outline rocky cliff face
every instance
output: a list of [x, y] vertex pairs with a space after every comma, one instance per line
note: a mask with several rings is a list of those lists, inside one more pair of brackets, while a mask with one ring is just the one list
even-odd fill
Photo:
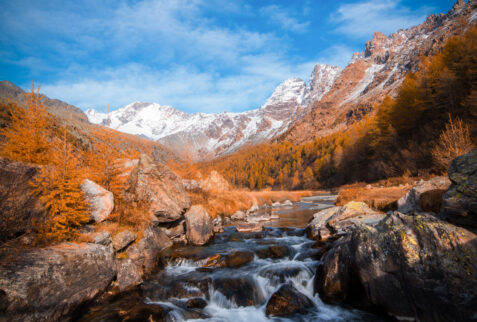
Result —
[[316, 65], [308, 83], [298, 78], [294, 78], [287, 80], [278, 86], [265, 104], [258, 109], [248, 111], [241, 113], [231, 113], [209, 114], [201, 113], [189, 114], [168, 106], [164, 106], [154, 103], [135, 102], [108, 114], [100, 113], [92, 109], [86, 112], [90, 122], [107, 126], [124, 132], [143, 136], [158, 141], [171, 149], [181, 154], [187, 149], [194, 154], [196, 158], [214, 157], [226, 153], [234, 151], [246, 144], [259, 143], [277, 136], [286, 131], [292, 122], [301, 118], [307, 111], [307, 107], [327, 93], [341, 71], [340, 67], [324, 65]]
[[406, 74], [417, 69], [419, 60], [423, 57], [432, 55], [439, 51], [448, 39], [457, 34], [462, 34], [469, 25], [477, 23], [477, 2], [472, 0], [467, 3], [459, 0], [448, 13], [429, 16], [423, 24], [404, 30], [400, 30], [388, 36], [376, 31], [372, 39], [366, 43], [364, 52], [355, 53], [350, 63], [340, 74], [332, 86], [321, 99], [315, 101], [310, 108], [310, 115], [295, 122], [283, 136], [284, 139], [302, 143], [313, 138], [327, 135], [346, 128], [348, 124], [360, 119], [363, 115], [372, 111], [374, 105], [381, 102], [386, 95], [394, 96]]

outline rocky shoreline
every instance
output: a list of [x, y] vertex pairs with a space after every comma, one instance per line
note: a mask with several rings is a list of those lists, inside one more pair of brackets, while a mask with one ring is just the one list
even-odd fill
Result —
[[[477, 236], [475, 230], [477, 219], [476, 205], [477, 197], [477, 149], [453, 161], [449, 173], [451, 186], [439, 201], [442, 205], [440, 213], [425, 213], [421, 211], [422, 197], [443, 189], [441, 184], [419, 182], [398, 204], [408, 212], [391, 211], [386, 214], [377, 212], [360, 202], [350, 202], [346, 205], [328, 208], [316, 213], [305, 230], [309, 238], [316, 241], [318, 267], [315, 275], [314, 288], [324, 302], [355, 307], [364, 310], [393, 316], [398, 319], [426, 321], [465, 321], [477, 318]], [[27, 247], [19, 250], [6, 242], [0, 249], [0, 319], [8, 321], [33, 321], [70, 320], [95, 301], [103, 301], [134, 290], [150, 274], [159, 268], [164, 251], [176, 244], [206, 245], [213, 239], [215, 232], [223, 231], [223, 219], [213, 220], [201, 206], [191, 206], [180, 179], [166, 167], [155, 163], [142, 155], [131, 172], [131, 193], [148, 193], [152, 200], [150, 207], [151, 224], [140, 233], [125, 229], [111, 236], [108, 232], [98, 232], [89, 226], [95, 243], [67, 243], [41, 248]], [[271, 305], [267, 309], [267, 314], [279, 315], [284, 300], [296, 306], [286, 307], [296, 313], [311, 304], [293, 288], [284, 286], [270, 298]], [[264, 230], [261, 222], [275, 218], [270, 214], [257, 215], [255, 207], [248, 213], [236, 213], [231, 219], [239, 232], [256, 232]], [[240, 265], [251, 260], [253, 254], [235, 254], [210, 257], [206, 268]], [[129, 315], [140, 314], [154, 316], [155, 305], [142, 307], [132, 306]], [[108, 209], [98, 198], [98, 209]], [[98, 213], [96, 217], [106, 219], [108, 214]], [[106, 198], [110, 198], [109, 194], [101, 193]]]
[[[419, 212], [419, 196], [440, 188], [432, 183], [420, 183], [400, 200], [401, 209], [409, 210], [406, 215], [398, 211], [381, 214], [373, 211], [363, 203], [350, 202], [344, 206], [327, 209], [316, 214], [307, 228], [308, 235], [323, 246], [315, 278], [315, 290], [325, 302], [350, 305], [361, 309], [388, 314], [400, 320], [437, 321], [469, 321], [477, 319], [477, 237], [475, 233], [477, 192], [477, 149], [454, 160], [449, 170], [449, 176], [452, 182], [451, 186], [443, 196], [441, 211], [437, 214]], [[452, 223], [465, 224], [462, 228]], [[427, 184], [428, 190], [422, 189]]]

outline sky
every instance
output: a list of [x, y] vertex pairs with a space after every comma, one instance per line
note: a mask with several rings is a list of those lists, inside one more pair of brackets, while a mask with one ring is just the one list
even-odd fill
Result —
[[417, 0], [334, 0], [271, 1], [259, 0], [149, 0], [138, 1], [116, 0], [85, 0], [81, 1], [55, 0], [0, 0], [0, 80], [8, 80], [25, 89], [31, 87], [32, 79], [48, 97], [60, 99], [83, 109], [94, 108], [100, 111], [113, 110], [136, 101], [155, 102], [189, 112], [219, 113], [224, 111], [239, 112], [261, 106], [281, 82], [292, 77], [299, 77], [307, 82], [315, 64], [322, 63], [346, 67], [354, 52], [363, 51], [365, 43], [376, 30], [387, 34], [422, 23], [429, 14], [446, 12], [452, 8], [454, 0], [421, 1]]

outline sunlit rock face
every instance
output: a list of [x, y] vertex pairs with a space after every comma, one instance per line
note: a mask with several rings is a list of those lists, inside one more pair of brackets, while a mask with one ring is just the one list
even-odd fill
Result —
[[436, 54], [452, 36], [462, 34], [471, 25], [477, 23], [477, 7], [474, 0], [466, 4], [459, 0], [447, 14], [431, 15], [420, 25], [404, 30], [400, 30], [388, 36], [378, 31], [373, 34], [373, 38], [366, 43], [363, 52], [355, 53], [347, 67], [338, 76], [329, 90], [318, 100], [312, 101], [309, 106], [310, 114], [291, 125], [289, 130], [283, 135], [284, 139], [298, 143], [302, 143], [314, 138], [330, 134], [345, 129], [350, 124], [361, 119], [364, 115], [370, 113], [375, 105], [380, 103], [387, 96], [395, 96], [406, 74], [410, 71], [416, 71], [421, 58]]

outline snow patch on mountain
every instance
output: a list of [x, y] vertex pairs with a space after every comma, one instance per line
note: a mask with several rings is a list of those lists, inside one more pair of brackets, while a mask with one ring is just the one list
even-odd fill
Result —
[[292, 78], [285, 81], [278, 86], [267, 101], [260, 108], [240, 113], [225, 112], [218, 114], [195, 113], [191, 114], [166, 106], [155, 103], [134, 102], [108, 114], [89, 109], [85, 112], [91, 123], [100, 124], [127, 133], [144, 136], [162, 143], [171, 149], [181, 153], [188, 149], [198, 158], [215, 157], [238, 149], [246, 144], [260, 143], [281, 134], [287, 130], [291, 123], [304, 115], [307, 105], [324, 96], [331, 87], [341, 71], [340, 67], [324, 65], [316, 65], [307, 84], [299, 78]]

